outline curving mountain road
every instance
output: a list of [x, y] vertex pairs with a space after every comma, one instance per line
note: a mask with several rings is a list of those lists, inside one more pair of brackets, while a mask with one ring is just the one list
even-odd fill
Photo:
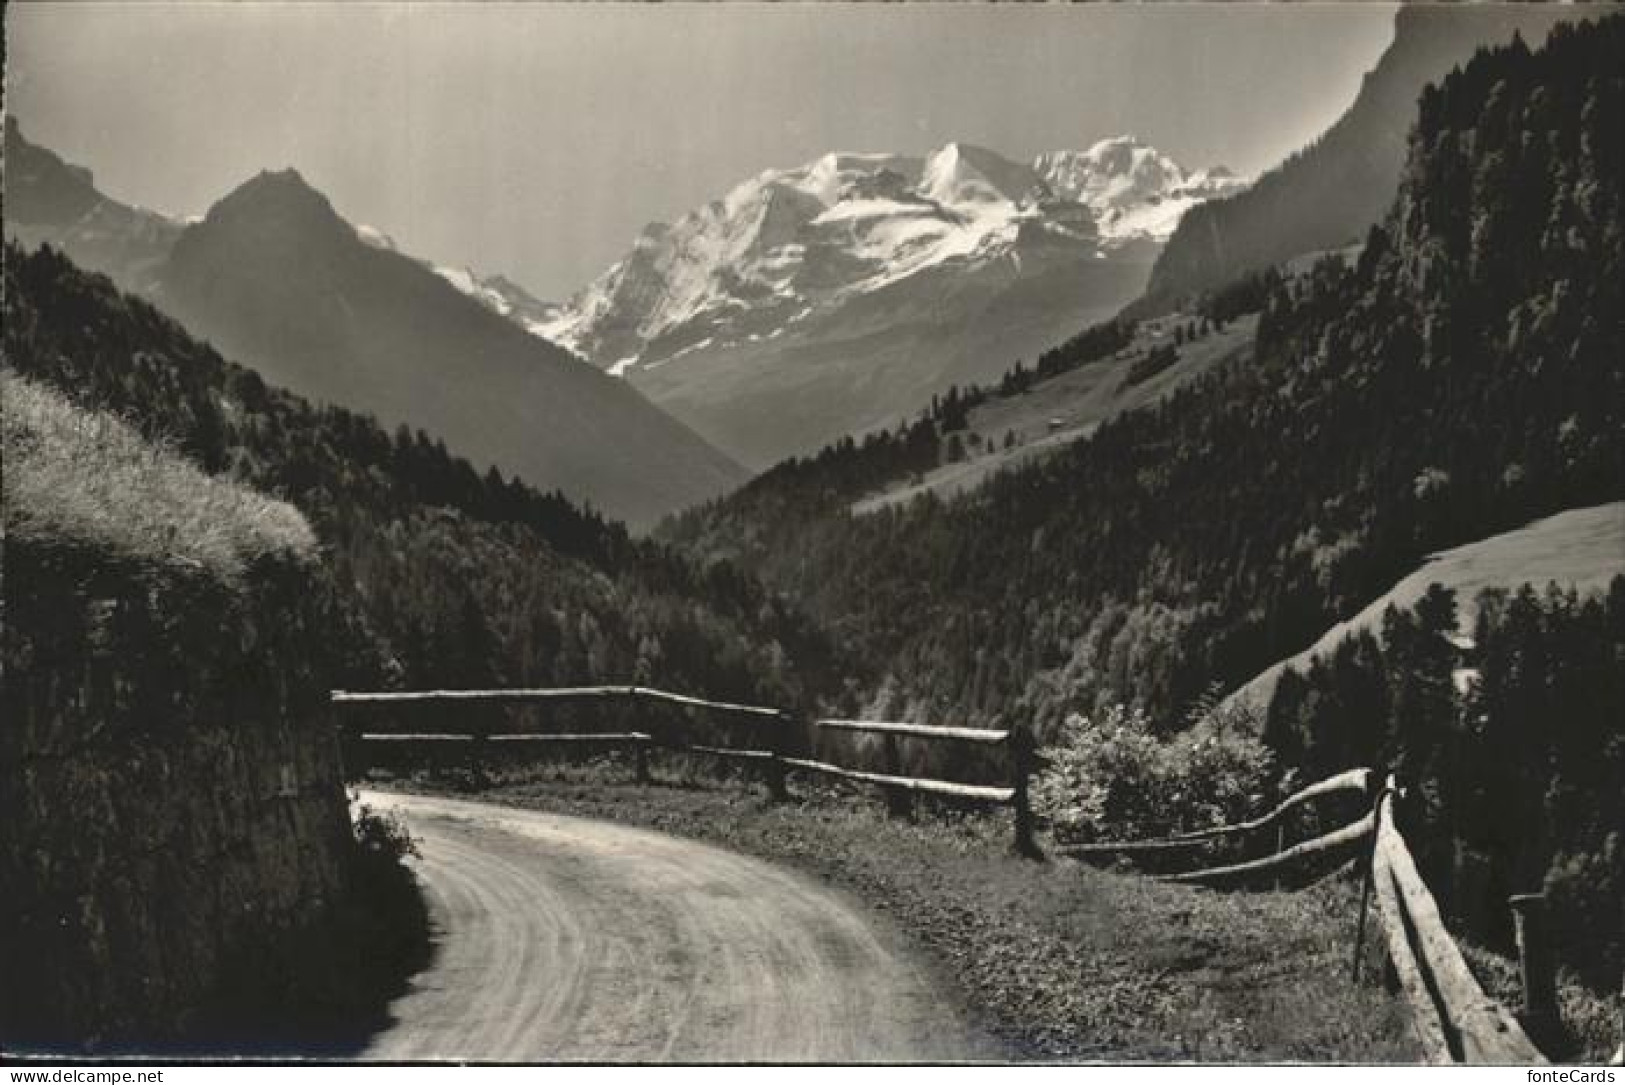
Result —
[[928, 978], [843, 898], [795, 873], [700, 843], [597, 821], [446, 799], [363, 791], [362, 802], [399, 813], [420, 843], [423, 858], [415, 864], [437, 931], [436, 958], [389, 1009], [394, 1021], [360, 1056], [372, 1060], [793, 1062], [958, 1060], [977, 1057], [977, 1048], [955, 1011], [934, 995]]

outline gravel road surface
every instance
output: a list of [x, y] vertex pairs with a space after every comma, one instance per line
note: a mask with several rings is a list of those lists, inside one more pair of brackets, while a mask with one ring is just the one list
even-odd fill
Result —
[[433, 962], [389, 1009], [394, 1021], [361, 1055], [366, 1060], [421, 1060], [662, 1062], [951, 1061], [977, 1058], [979, 1048], [952, 1007], [935, 995], [929, 976], [853, 901], [792, 871], [700, 843], [605, 822], [448, 799], [363, 791], [362, 802], [400, 814], [419, 843], [423, 858], [413, 861], [427, 898], [438, 944]]

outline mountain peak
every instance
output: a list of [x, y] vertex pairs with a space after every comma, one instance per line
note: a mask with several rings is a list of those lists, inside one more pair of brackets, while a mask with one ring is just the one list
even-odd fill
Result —
[[290, 167], [280, 170], [264, 170], [239, 186], [210, 208], [204, 223], [215, 223], [245, 219], [271, 222], [283, 227], [330, 228], [344, 224], [326, 196], [310, 185], [296, 169]]
[[921, 184], [922, 193], [943, 204], [1000, 201], [1019, 203], [1031, 196], [1039, 184], [1039, 177], [1030, 167], [1011, 161], [988, 149], [961, 142], [949, 142], [927, 159], [922, 173]]
[[963, 140], [946, 142], [923, 159], [903, 154], [830, 152], [794, 167], [764, 169], [674, 223], [647, 226], [623, 259], [536, 323], [542, 334], [619, 374], [706, 349], [770, 341], [924, 272], [938, 282], [974, 276], [990, 267], [989, 276], [1037, 274], [1043, 267], [1097, 260], [1166, 237], [1185, 210], [1204, 199], [1236, 190], [1242, 183], [1217, 171], [1187, 172], [1132, 134], [1099, 141], [1089, 151], [1058, 151], [1023, 163]]

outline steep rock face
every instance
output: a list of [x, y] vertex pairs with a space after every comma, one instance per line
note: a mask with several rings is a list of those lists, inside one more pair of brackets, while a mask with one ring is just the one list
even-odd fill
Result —
[[188, 569], [138, 568], [95, 553], [10, 539], [6, 549], [6, 617], [3, 638], [5, 728], [0, 728], [0, 882], [0, 969], [6, 976], [1, 1025], [8, 1047], [41, 1044], [93, 1051], [153, 1046], [189, 1034], [211, 1010], [221, 987], [246, 969], [266, 979], [286, 968], [289, 950], [325, 922], [346, 890], [349, 829], [324, 668], [316, 661], [327, 631], [306, 570], [285, 564], [256, 569], [240, 590]]
[[1078, 152], [1055, 152], [1026, 165], [971, 145], [951, 143], [923, 159], [891, 154], [829, 154], [796, 168], [766, 171], [675, 222], [647, 226], [625, 258], [569, 301], [540, 331], [614, 374], [628, 376], [663, 406], [743, 462], [759, 467], [846, 433], [888, 423], [950, 382], [985, 380], [1124, 304], [1139, 290], [1158, 242], [1190, 205], [1242, 185], [1223, 171], [1190, 172], [1130, 136]]
[[1426, 84], [1441, 79], [1480, 47], [1508, 42], [1516, 32], [1537, 45], [1556, 23], [1585, 15], [1584, 5], [1422, 5], [1402, 5], [1396, 16], [1394, 41], [1365, 79], [1349, 110], [1317, 141], [1259, 178], [1252, 188], [1191, 210], [1180, 222], [1156, 262], [1145, 297], [1135, 311], [1147, 314], [1168, 308], [1181, 299], [1296, 256], [1358, 242], [1391, 204], [1399, 182], [1418, 97]]
[[64, 162], [59, 156], [26, 140], [15, 117], [8, 115], [4, 128], [5, 236], [31, 247], [47, 241], [66, 252], [75, 262], [88, 269], [108, 274], [127, 288], [138, 288], [167, 255], [182, 226], [160, 215], [110, 199], [96, 189], [91, 171]]
[[525, 330], [421, 263], [364, 238], [292, 170], [258, 175], [215, 205], [204, 220], [183, 232], [150, 293], [154, 301], [193, 331], [292, 391], [374, 414], [388, 427], [401, 423], [426, 430], [468, 458], [593, 505], [637, 524], [726, 490], [745, 476], [737, 465], [629, 388]]

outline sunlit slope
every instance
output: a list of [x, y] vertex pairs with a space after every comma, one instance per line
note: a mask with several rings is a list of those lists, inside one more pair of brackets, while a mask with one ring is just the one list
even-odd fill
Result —
[[1434, 554], [1422, 566], [1348, 620], [1329, 628], [1311, 647], [1268, 668], [1232, 694], [1229, 702], [1267, 708], [1281, 673], [1288, 665], [1303, 670], [1316, 655], [1329, 655], [1344, 638], [1363, 630], [1380, 631], [1383, 613], [1390, 605], [1403, 609], [1412, 606], [1434, 582], [1456, 591], [1459, 628], [1466, 632], [1474, 626], [1476, 596], [1485, 588], [1513, 589], [1527, 582], [1541, 587], [1552, 581], [1583, 593], [1602, 590], [1615, 575], [1625, 573], [1625, 501], [1568, 511], [1533, 522], [1519, 529]]

